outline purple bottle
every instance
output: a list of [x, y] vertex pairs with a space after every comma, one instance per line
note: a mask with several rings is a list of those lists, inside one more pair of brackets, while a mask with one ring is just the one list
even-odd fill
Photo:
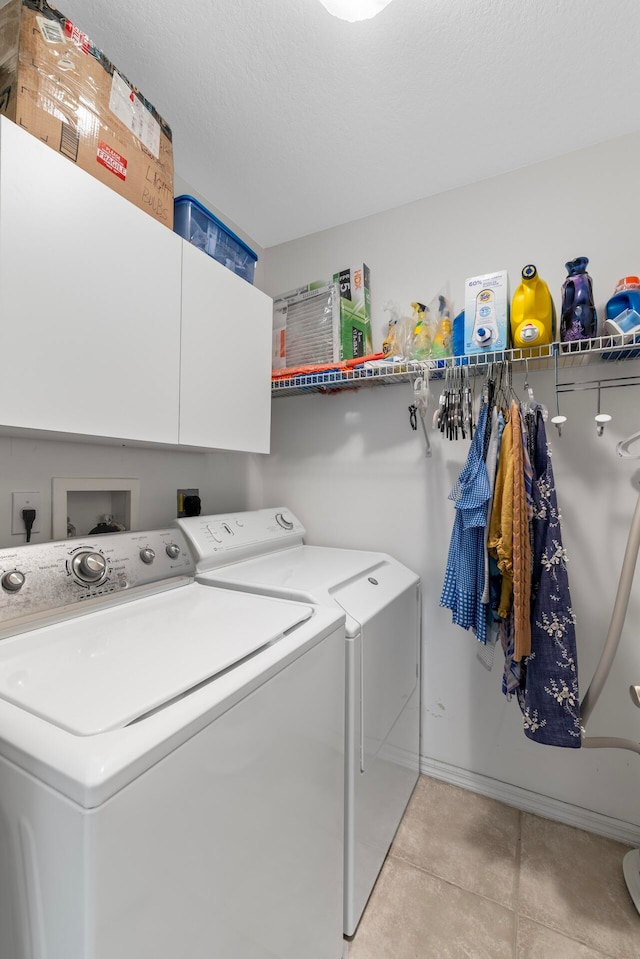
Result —
[[579, 257], [566, 263], [568, 275], [563, 284], [562, 291], [562, 307], [560, 329], [560, 341], [569, 342], [596, 337], [597, 331], [597, 315], [593, 299], [592, 280], [586, 270], [589, 261], [587, 257]]

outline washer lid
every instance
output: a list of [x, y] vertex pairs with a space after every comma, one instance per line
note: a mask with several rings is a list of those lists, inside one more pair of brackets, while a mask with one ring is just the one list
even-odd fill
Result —
[[76, 735], [86, 736], [121, 727], [200, 686], [309, 619], [314, 609], [273, 599], [191, 584], [0, 641], [0, 697]]

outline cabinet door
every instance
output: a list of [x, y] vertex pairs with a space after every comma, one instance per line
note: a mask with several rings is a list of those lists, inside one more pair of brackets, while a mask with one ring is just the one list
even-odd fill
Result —
[[181, 238], [7, 119], [0, 118], [0, 354], [3, 360], [0, 381], [0, 425], [176, 444], [178, 435]]
[[272, 299], [186, 241], [183, 246], [181, 373], [179, 437], [181, 444], [256, 452], [268, 452], [270, 441]]

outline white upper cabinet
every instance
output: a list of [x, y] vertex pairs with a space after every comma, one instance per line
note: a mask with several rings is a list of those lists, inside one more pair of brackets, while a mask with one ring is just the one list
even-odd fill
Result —
[[4, 117], [0, 119], [0, 347], [3, 360], [0, 381], [0, 426], [15, 427], [173, 444], [178, 443], [181, 276], [181, 238]]
[[272, 299], [184, 240], [183, 261], [180, 421], [180, 444], [267, 453], [270, 445]]
[[45, 431], [165, 445], [261, 452], [269, 451], [272, 305], [271, 299], [4, 117], [0, 117], [0, 350], [3, 361], [0, 382], [0, 429]]

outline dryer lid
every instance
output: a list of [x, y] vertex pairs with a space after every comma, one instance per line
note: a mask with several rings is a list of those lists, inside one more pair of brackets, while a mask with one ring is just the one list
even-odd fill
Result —
[[302, 545], [196, 574], [201, 584], [225, 586], [250, 592], [323, 605], [337, 605], [343, 608], [347, 616], [346, 633], [349, 638], [358, 634], [361, 624], [373, 617], [395, 597], [420, 581], [417, 574], [386, 554], [339, 548]]
[[203, 572], [198, 566], [197, 577], [199, 582], [245, 589], [267, 595], [277, 595], [285, 598], [324, 604], [331, 601], [331, 593], [339, 586], [352, 580], [377, 567], [385, 558], [384, 554], [338, 548], [301, 545]]
[[0, 697], [74, 734], [86, 736], [122, 727], [202, 685], [304, 623], [314, 614], [310, 606], [191, 584], [183, 587], [42, 628], [0, 642]]

